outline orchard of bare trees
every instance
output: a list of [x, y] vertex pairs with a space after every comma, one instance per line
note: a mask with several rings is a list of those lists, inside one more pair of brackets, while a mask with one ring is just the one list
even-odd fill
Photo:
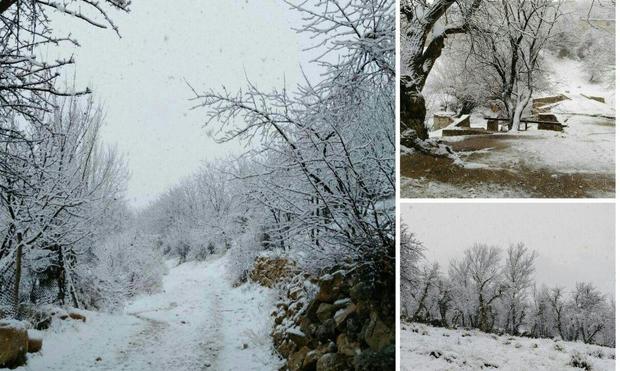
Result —
[[[119, 298], [110, 291], [120, 291], [120, 285], [101, 269], [109, 255], [111, 247], [104, 244], [105, 235], [121, 232], [121, 226], [131, 224], [131, 215], [124, 200], [127, 173], [124, 161], [114, 148], [101, 143], [100, 133], [104, 120], [102, 109], [89, 94], [89, 88], [75, 88], [61, 84], [64, 67], [75, 62], [71, 57], [53, 60], [43, 60], [41, 51], [48, 47], [66, 43], [79, 44], [72, 36], [56, 34], [50, 24], [51, 15], [77, 19], [98, 28], [109, 28], [119, 32], [112, 19], [115, 13], [128, 11], [129, 2], [112, 0], [103, 2], [73, 1], [63, 3], [39, 1], [8, 1], [0, 1], [0, 110], [0, 284], [0, 315], [12, 317], [21, 317], [30, 305], [58, 304], [79, 307], [103, 307]], [[134, 266], [134, 273], [141, 268]]]
[[0, 311], [4, 316], [21, 317], [30, 305], [56, 304], [85, 308], [103, 308], [116, 305], [140, 292], [151, 292], [160, 286], [164, 256], [177, 257], [182, 261], [205, 259], [208, 255], [233, 250], [233, 277], [244, 280], [257, 254], [266, 249], [296, 255], [315, 270], [344, 261], [370, 267], [374, 275], [394, 274], [394, 205], [395, 183], [394, 81], [395, 33], [394, 2], [389, 0], [344, 2], [333, 0], [288, 3], [293, 12], [299, 12], [306, 20], [296, 31], [310, 35], [316, 44], [310, 51], [324, 74], [293, 91], [281, 90], [263, 91], [252, 84], [250, 77], [245, 91], [187, 88], [193, 95], [194, 109], [204, 113], [207, 127], [213, 127], [217, 141], [235, 141], [249, 149], [241, 157], [209, 163], [140, 212], [131, 211], [124, 197], [128, 174], [125, 162], [115, 149], [101, 142], [100, 132], [105, 116], [87, 87], [68, 87], [61, 82], [65, 66], [78, 62], [72, 59], [41, 60], [41, 48], [66, 43], [79, 44], [69, 35], [57, 35], [50, 24], [50, 15], [73, 18], [121, 34], [113, 19], [116, 13], [130, 11], [128, 0], [51, 2], [0, 1], [0, 72], [0, 233]]
[[492, 333], [539, 338], [552, 338], [615, 347], [615, 302], [590, 283], [581, 282], [570, 288], [537, 285], [534, 278], [536, 266], [536, 252], [529, 249], [522, 243], [513, 244], [504, 249], [480, 243], [463, 250], [461, 257], [452, 260], [446, 272], [436, 264], [428, 264], [424, 258], [424, 247], [405, 226], [401, 246], [401, 315], [404, 321], [420, 322], [448, 328], [464, 327]]

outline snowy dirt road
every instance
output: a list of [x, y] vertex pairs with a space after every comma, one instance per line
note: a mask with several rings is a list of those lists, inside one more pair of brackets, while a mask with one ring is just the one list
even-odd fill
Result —
[[226, 275], [225, 267], [227, 256], [207, 262], [197, 263], [192, 262], [173, 267], [165, 277], [163, 291], [155, 295], [140, 297], [128, 306], [122, 314], [109, 314], [84, 311], [87, 322], [61, 321], [54, 323], [51, 329], [42, 333], [44, 344], [41, 354], [31, 355], [27, 365], [19, 369], [28, 370], [237, 370], [276, 370], [279, 366], [279, 359], [273, 354], [270, 335], [271, 323], [269, 314], [276, 294], [272, 291], [254, 284], [245, 284], [234, 289]]

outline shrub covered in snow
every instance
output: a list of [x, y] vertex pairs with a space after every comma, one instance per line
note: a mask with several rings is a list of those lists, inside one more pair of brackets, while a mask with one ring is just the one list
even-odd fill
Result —
[[127, 300], [141, 293], [151, 294], [159, 290], [162, 284], [162, 278], [166, 270], [161, 252], [157, 249], [152, 237], [134, 230], [130, 230], [110, 237], [96, 249], [96, 257], [97, 263], [92, 274], [97, 281], [92, 290], [99, 293], [93, 295], [91, 304], [95, 307], [115, 308]]
[[592, 369], [592, 365], [589, 361], [587, 357], [579, 352], [576, 351], [571, 354], [571, 358], [569, 364], [570, 366], [583, 369], [587, 371], [591, 371]]

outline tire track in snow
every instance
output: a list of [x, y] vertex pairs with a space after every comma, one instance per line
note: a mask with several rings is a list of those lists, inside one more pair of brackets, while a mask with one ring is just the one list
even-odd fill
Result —
[[[141, 355], [155, 353], [152, 349], [154, 345], [160, 342], [162, 333], [171, 326], [167, 322], [151, 319], [138, 314], [128, 314], [146, 323], [146, 326], [131, 338], [126, 348], [118, 350], [119, 355], [118, 362], [120, 367], [124, 369], [131, 363], [131, 359], [137, 354]], [[147, 365], [152, 366], [148, 361], [147, 360]]]
[[115, 314], [84, 311], [87, 322], [60, 322], [56, 330], [43, 333], [44, 347], [41, 353], [29, 357], [29, 364], [19, 370], [34, 371], [51, 370], [58, 371], [111, 370], [118, 371], [171, 370], [204, 371], [255, 370], [260, 371], [277, 369], [281, 363], [273, 353], [270, 335], [270, 310], [275, 300], [271, 291], [253, 284], [245, 284], [234, 289], [227, 278], [226, 263], [228, 257], [219, 257], [207, 262], [187, 263], [173, 267], [164, 278], [163, 290], [159, 293], [140, 297], [127, 307], [123, 314]]
[[212, 305], [210, 307], [210, 316], [213, 320], [206, 323], [203, 328], [204, 340], [199, 344], [202, 352], [207, 360], [201, 369], [202, 370], [217, 370], [217, 359], [222, 349], [221, 338], [221, 325], [222, 321], [221, 304], [221, 298], [222, 292], [218, 290], [218, 292], [213, 292], [213, 282], [209, 282], [206, 288], [205, 296], [209, 297], [212, 301]]

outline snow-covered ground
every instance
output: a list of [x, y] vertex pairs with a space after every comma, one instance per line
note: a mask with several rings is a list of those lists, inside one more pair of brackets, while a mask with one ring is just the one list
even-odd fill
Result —
[[[615, 167], [615, 121], [605, 117], [615, 117], [615, 91], [613, 87], [590, 82], [588, 74], [583, 70], [581, 62], [570, 59], [561, 59], [547, 54], [545, 58], [545, 67], [548, 72], [549, 87], [545, 91], [537, 92], [534, 97], [563, 94], [569, 98], [550, 109], [562, 123], [568, 125], [563, 132], [536, 130], [537, 124], [531, 124], [529, 130], [519, 132], [516, 137], [511, 133], [495, 134], [496, 138], [509, 135], [510, 139], [498, 138], [490, 143], [501, 144], [501, 148], [496, 148], [492, 145], [479, 151], [465, 153], [465, 157], [474, 153], [479, 166], [503, 168], [513, 168], [515, 164], [524, 163], [533, 168], [546, 168], [556, 172], [575, 173], [604, 173], [613, 174]], [[471, 127], [486, 127], [486, 121], [480, 113], [471, 116]], [[458, 137], [441, 138], [449, 142], [458, 142], [468, 138]], [[584, 96], [604, 97], [605, 103], [598, 102]], [[441, 133], [434, 133], [435, 137]]]
[[414, 371], [470, 370], [491, 369], [517, 371], [551, 370], [555, 371], [583, 369], [569, 365], [573, 356], [586, 361], [591, 367], [591, 371], [610, 371], [615, 369], [615, 349], [575, 342], [555, 341], [551, 339], [534, 339], [521, 337], [501, 336], [463, 329], [453, 330], [432, 327], [420, 324], [402, 324], [401, 329], [401, 371]]
[[97, 370], [277, 370], [281, 362], [273, 351], [270, 334], [271, 326], [270, 314], [276, 297], [275, 291], [253, 284], [245, 284], [234, 289], [226, 276], [227, 255], [207, 262], [190, 262], [171, 268], [165, 277], [163, 291], [155, 295], [141, 297], [126, 307], [123, 313], [111, 314], [81, 311], [88, 318], [85, 323], [74, 321], [55, 321], [50, 329], [41, 333], [44, 342], [42, 353], [29, 356], [28, 364], [20, 369], [27, 370], [62, 370], [66, 371]]
[[[531, 191], [519, 184], [528, 180], [519, 179], [512, 185], [508, 180], [495, 184], [486, 179], [477, 179], [478, 170], [509, 172], [516, 174], [543, 173], [549, 176], [551, 185], [538, 181], [535, 187], [551, 189], [559, 183], [554, 180], [563, 176], [579, 175], [591, 184], [596, 177], [603, 184], [589, 188], [585, 185], [574, 183], [575, 187], [583, 188], [584, 197], [613, 197], [614, 191], [613, 181], [615, 172], [615, 87], [590, 82], [581, 62], [569, 59], [561, 59], [547, 55], [545, 61], [549, 83], [545, 91], [535, 92], [534, 97], [562, 94], [570, 98], [555, 105], [550, 109], [566, 127], [562, 132], [543, 130], [538, 130], [536, 124], [530, 124], [527, 131], [497, 133], [490, 135], [442, 137], [442, 130], [432, 131], [431, 136], [449, 144], [461, 159], [465, 169], [475, 170], [468, 174], [470, 180], [467, 184], [461, 179], [454, 184], [441, 177], [433, 177], [433, 171], [420, 163], [416, 154], [410, 155], [402, 151], [401, 164], [406, 169], [413, 170], [413, 175], [403, 172], [401, 180], [401, 189], [404, 197], [527, 197]], [[474, 112], [470, 117], [471, 127], [486, 128], [485, 112]], [[556, 192], [549, 191], [544, 197], [574, 197], [571, 190], [563, 190], [558, 186]], [[604, 104], [585, 96], [605, 98]], [[570, 187], [572, 183], [566, 180], [566, 187]], [[535, 190], [534, 195], [540, 197], [540, 192]], [[451, 170], [444, 168], [444, 173]]]
[[[529, 130], [516, 133], [499, 133], [488, 139], [488, 146], [480, 149], [458, 152], [467, 165], [487, 168], [514, 169], [524, 165], [533, 169], [546, 169], [553, 172], [566, 173], [596, 173], [613, 174], [615, 170], [615, 121], [604, 118], [562, 114], [555, 114], [566, 126], [562, 132], [540, 130], [536, 130], [536, 124], [530, 125]], [[442, 140], [454, 143], [472, 139], [472, 137], [449, 137]], [[481, 124], [486, 126], [486, 121], [480, 120]], [[575, 97], [575, 99], [588, 100], [585, 98]], [[473, 120], [473, 127], [477, 122]], [[476, 158], [469, 162], [469, 158]]]

